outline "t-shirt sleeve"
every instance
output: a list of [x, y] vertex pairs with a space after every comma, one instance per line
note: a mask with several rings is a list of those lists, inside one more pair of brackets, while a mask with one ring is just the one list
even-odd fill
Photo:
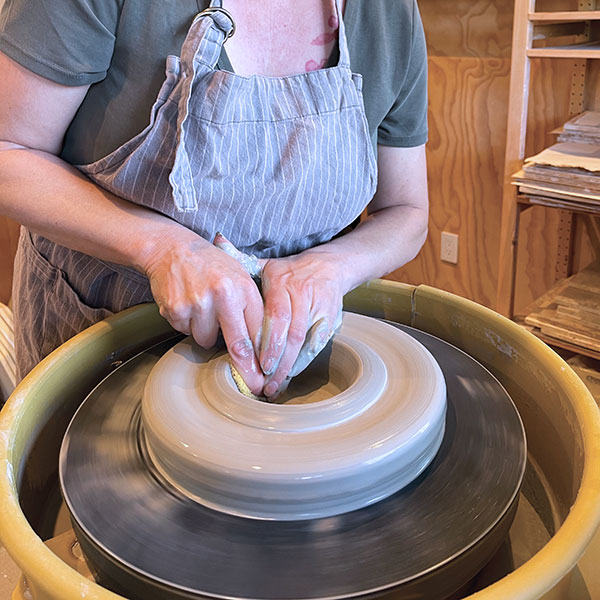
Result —
[[74, 86], [86, 85], [98, 82], [104, 78], [111, 61], [122, 0], [5, 0], [0, 11], [0, 51], [34, 73], [63, 85]]
[[400, 91], [390, 110], [378, 129], [378, 143], [385, 146], [408, 147], [414, 147], [424, 144], [427, 140], [428, 135], [427, 116], [427, 51], [425, 37], [421, 18], [415, 0], [413, 3], [410, 54], [405, 75], [401, 81]]

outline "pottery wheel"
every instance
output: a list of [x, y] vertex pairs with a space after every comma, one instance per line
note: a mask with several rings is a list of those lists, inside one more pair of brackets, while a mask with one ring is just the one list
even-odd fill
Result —
[[514, 406], [499, 382], [483, 367], [461, 351], [436, 338], [404, 326], [396, 326], [425, 346], [438, 362], [447, 383], [447, 408], [443, 441], [431, 464], [410, 484], [394, 494], [367, 507], [339, 515], [300, 520], [268, 520], [235, 516], [198, 502], [173, 485], [153, 468], [141, 428], [141, 399], [148, 376], [161, 356], [181, 338], [173, 340], [147, 350], [119, 367], [96, 387], [79, 409], [67, 431], [61, 452], [60, 473], [62, 491], [82, 548], [98, 572], [100, 583], [131, 598], [231, 598], [276, 599], [364, 597], [394, 590], [394, 598], [442, 599], [459, 588], [480, 570], [499, 546], [511, 523], [526, 460], [523, 426]]

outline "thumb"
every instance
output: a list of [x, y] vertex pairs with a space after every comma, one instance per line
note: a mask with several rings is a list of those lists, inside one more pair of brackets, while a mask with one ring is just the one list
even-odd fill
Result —
[[231, 257], [241, 264], [241, 265], [252, 278], [259, 279], [261, 275], [262, 266], [261, 265], [261, 261], [253, 255], [247, 254], [240, 251], [224, 236], [218, 231], [214, 238], [213, 243], [216, 247], [223, 251]]

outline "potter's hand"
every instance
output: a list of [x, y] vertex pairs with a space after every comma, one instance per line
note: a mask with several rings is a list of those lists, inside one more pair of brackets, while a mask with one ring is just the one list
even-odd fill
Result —
[[290, 379], [305, 369], [326, 345], [341, 323], [342, 299], [345, 291], [335, 263], [324, 253], [313, 253], [307, 251], [298, 255], [265, 261], [262, 271], [262, 287], [265, 309], [261, 338], [260, 363], [266, 377], [265, 396], [274, 397], [286, 389]]
[[305, 253], [291, 257], [279, 259], [260, 259], [241, 252], [222, 235], [217, 233], [214, 244], [242, 264], [253, 278], [261, 280], [265, 305], [265, 316], [263, 326], [260, 358], [262, 369], [269, 379], [263, 394], [273, 397], [285, 389], [290, 379], [305, 369], [326, 345], [341, 323], [342, 291], [332, 262], [326, 255]]
[[255, 283], [240, 263], [197, 235], [190, 232], [172, 239], [166, 239], [155, 249], [144, 270], [150, 281], [153, 295], [159, 306], [161, 315], [176, 329], [186, 334], [191, 334], [201, 347], [210, 348], [215, 344], [220, 327], [233, 363], [252, 392], [261, 395], [264, 384], [264, 377], [258, 361], [259, 338], [263, 319], [263, 301]]

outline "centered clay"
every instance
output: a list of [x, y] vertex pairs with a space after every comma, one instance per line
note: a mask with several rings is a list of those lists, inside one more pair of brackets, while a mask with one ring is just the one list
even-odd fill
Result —
[[238, 391], [229, 370], [228, 357], [224, 350], [202, 350], [190, 337], [177, 344], [158, 361], [146, 383], [142, 405], [143, 435], [150, 460], [161, 475], [186, 495], [207, 506], [228, 513], [251, 518], [289, 520], [319, 518], [351, 511], [381, 500], [410, 483], [427, 467], [439, 449], [445, 429], [446, 389], [441, 370], [429, 352], [411, 336], [383, 322], [353, 313], [344, 313], [342, 326], [330, 344], [304, 372], [294, 379], [277, 405], [246, 397]]

